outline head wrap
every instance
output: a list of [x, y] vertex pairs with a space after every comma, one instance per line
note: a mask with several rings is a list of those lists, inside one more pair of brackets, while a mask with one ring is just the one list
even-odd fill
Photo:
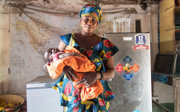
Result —
[[88, 15], [91, 15], [97, 18], [98, 22], [100, 23], [102, 19], [102, 12], [100, 7], [94, 4], [88, 4], [83, 7], [82, 6], [82, 10], [81, 8], [79, 15], [81, 19], [82, 16]]

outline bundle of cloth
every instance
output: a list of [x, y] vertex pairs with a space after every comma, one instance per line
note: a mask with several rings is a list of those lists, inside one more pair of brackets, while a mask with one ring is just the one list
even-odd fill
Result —
[[[76, 74], [76, 78], [73, 77], [73, 85], [75, 89], [80, 89], [80, 96], [82, 101], [86, 101], [90, 99], [93, 99], [99, 96], [103, 91], [103, 87], [99, 79], [97, 82], [90, 87], [87, 87], [84, 85], [78, 82], [82, 81], [85, 75], [84, 72], [95, 72], [96, 67], [86, 56], [82, 54], [76, 49], [70, 46], [67, 46], [65, 50], [62, 52], [60, 52], [57, 48], [56, 50], [52, 49], [51, 53], [45, 53], [45, 58], [48, 58], [48, 62], [46, 64], [47, 69], [49, 74], [52, 79], [56, 79], [57, 78], [62, 74], [64, 67], [68, 66], [72, 68], [73, 69], [75, 74]], [[48, 50], [47, 52], [49, 52]]]

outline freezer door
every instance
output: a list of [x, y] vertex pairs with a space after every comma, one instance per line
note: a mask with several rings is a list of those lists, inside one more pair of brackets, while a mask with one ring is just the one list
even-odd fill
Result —
[[118, 53], [114, 55], [115, 61], [115, 65], [116, 73], [114, 78], [110, 83], [115, 94], [115, 98], [111, 103], [110, 108], [110, 112], [152, 112], [151, 88], [151, 76], [150, 49], [150, 40], [149, 33], [143, 33], [139, 34], [133, 33], [106, 33], [103, 37], [107, 38], [116, 45], [119, 49]]

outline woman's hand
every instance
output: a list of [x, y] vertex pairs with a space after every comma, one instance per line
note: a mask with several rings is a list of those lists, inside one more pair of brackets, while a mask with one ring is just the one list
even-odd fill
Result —
[[87, 87], [91, 87], [96, 81], [100, 79], [100, 74], [97, 72], [88, 72], [84, 73], [85, 75], [85, 77], [80, 81], [76, 83], [78, 84], [80, 83], [86, 86]]
[[65, 66], [63, 70], [63, 71], [68, 79], [71, 81], [75, 81], [73, 80], [78, 78], [77, 77], [76, 74], [75, 74], [73, 69], [71, 67], [67, 66]]

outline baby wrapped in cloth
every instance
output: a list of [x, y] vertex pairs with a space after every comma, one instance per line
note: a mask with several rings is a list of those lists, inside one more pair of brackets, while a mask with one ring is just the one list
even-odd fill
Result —
[[[81, 95], [81, 100], [84, 101], [98, 97], [98, 95], [102, 93], [103, 91], [103, 87], [100, 81], [101, 80], [95, 81], [97, 82], [90, 87], [85, 87], [85, 86], [81, 84], [78, 84], [76, 83], [84, 79], [84, 73], [82, 72], [95, 72], [96, 67], [86, 56], [82, 54], [76, 49], [68, 45], [64, 51], [65, 54], [72, 53], [77, 53], [80, 55], [70, 55], [66, 57], [62, 58], [61, 57], [63, 57], [62, 52], [60, 53], [56, 52], [58, 53], [53, 54], [53, 61], [50, 62], [46, 64], [47, 69], [49, 74], [52, 79], [55, 79], [59, 77], [62, 73], [65, 66], [70, 66], [74, 71], [77, 77], [78, 78], [74, 78], [73, 85], [75, 89], [80, 89], [81, 87], [80, 97]], [[59, 56], [60, 58], [58, 59]]]

